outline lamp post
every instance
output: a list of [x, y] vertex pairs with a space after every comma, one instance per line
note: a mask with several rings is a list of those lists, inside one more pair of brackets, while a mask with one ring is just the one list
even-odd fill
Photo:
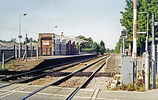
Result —
[[121, 31], [121, 35], [123, 39], [123, 56], [124, 58], [125, 50], [125, 45], [124, 40], [126, 33], [126, 31]]
[[27, 16], [26, 15], [26, 13], [23, 13], [19, 15], [19, 59], [21, 56], [21, 49], [20, 51], [21, 45], [21, 37], [22, 39], [21, 30], [21, 15]]
[[146, 39], [146, 52], [145, 65], [145, 86], [146, 90], [149, 90], [150, 86], [150, 82], [149, 77], [150, 77], [149, 68], [149, 59], [148, 46], [148, 33], [149, 19], [149, 13], [147, 12], [141, 12], [141, 14], [147, 14], [147, 30], [146, 34], [147, 32]]
[[[55, 32], [52, 32], [52, 55], [55, 55]], [[55, 26], [55, 30], [57, 27], [58, 26]]]

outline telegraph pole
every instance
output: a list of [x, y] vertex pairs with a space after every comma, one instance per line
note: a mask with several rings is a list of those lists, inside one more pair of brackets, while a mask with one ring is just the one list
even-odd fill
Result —
[[155, 58], [155, 28], [154, 27], [156, 26], [155, 23], [156, 25], [155, 20], [155, 14], [152, 14], [152, 65], [153, 79], [153, 89], [156, 89], [156, 77], [155, 76], [156, 70], [155, 63], [156, 65]]
[[27, 61], [27, 55], [28, 57], [27, 51], [28, 53], [27, 48], [27, 42], [28, 38], [27, 37], [27, 32], [26, 35], [26, 52], [25, 50], [26, 54], [26, 63]]

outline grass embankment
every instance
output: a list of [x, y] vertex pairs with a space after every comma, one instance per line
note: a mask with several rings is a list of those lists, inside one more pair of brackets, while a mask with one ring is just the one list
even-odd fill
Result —
[[6, 68], [4, 69], [2, 68], [2, 64], [0, 64], [0, 70], [8, 70], [12, 65], [13, 64], [16, 62], [13, 60], [8, 61], [10, 62], [5, 63], [4, 67]]

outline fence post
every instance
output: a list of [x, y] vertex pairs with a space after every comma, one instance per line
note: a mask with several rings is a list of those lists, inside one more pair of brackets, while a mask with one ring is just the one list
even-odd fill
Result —
[[33, 57], [34, 55], [34, 45], [33, 47]]
[[36, 51], [37, 52], [36, 56], [37, 54], [37, 60], [39, 57], [39, 46]]
[[3, 58], [3, 50], [1, 50], [1, 62]]
[[38, 54], [39, 57], [39, 47], [37, 48]]
[[18, 53], [17, 49], [17, 45], [15, 43], [15, 59], [19, 58], [18, 57], [17, 51]]
[[20, 54], [21, 52], [20, 57], [21, 59], [22, 55], [22, 43], [20, 46]]
[[51, 55], [51, 47], [50, 49], [50, 57]]
[[15, 54], [16, 56], [15, 51], [15, 44], [13, 49], [14, 55], [14, 60], [15, 58]]
[[5, 69], [4, 64], [4, 54], [3, 52], [2, 61], [2, 65], [3, 71]]
[[41, 56], [43, 55], [42, 52], [43, 54], [42, 46], [41, 48]]
[[47, 49], [49, 48], [46, 48], [46, 56], [47, 54], [48, 49], [47, 51]]

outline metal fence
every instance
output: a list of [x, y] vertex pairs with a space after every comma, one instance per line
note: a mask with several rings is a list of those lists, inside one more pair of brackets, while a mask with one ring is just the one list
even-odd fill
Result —
[[[17, 47], [14, 45], [13, 49], [4, 49], [0, 50], [0, 62], [2, 62], [3, 52], [4, 54], [4, 61], [6, 62], [12, 59], [19, 58], [19, 48], [18, 50]], [[27, 46], [27, 56], [29, 57], [33, 56], [31, 57], [36, 56], [36, 50], [33, 46], [32, 48]], [[20, 58], [22, 58], [26, 51], [25, 47], [26, 49], [26, 46], [21, 46], [21, 50], [20, 48], [21, 52], [21, 57]]]

